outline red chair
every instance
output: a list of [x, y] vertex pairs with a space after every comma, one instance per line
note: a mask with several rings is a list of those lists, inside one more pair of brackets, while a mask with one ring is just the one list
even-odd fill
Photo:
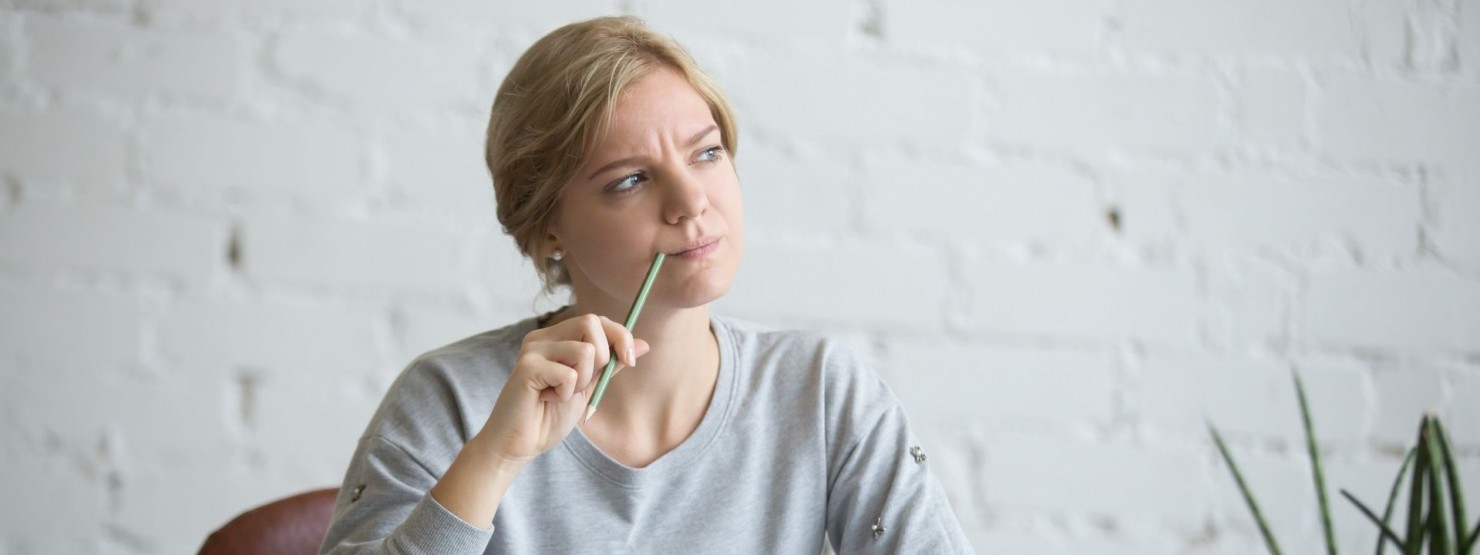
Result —
[[339, 488], [327, 488], [302, 493], [266, 504], [241, 514], [211, 534], [199, 551], [201, 555], [316, 555], [327, 531]]

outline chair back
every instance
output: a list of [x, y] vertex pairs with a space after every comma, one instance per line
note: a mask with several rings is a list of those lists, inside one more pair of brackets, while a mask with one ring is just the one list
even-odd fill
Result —
[[302, 493], [265, 504], [241, 514], [211, 534], [199, 551], [199, 555], [317, 555], [328, 528], [339, 488], [327, 488]]

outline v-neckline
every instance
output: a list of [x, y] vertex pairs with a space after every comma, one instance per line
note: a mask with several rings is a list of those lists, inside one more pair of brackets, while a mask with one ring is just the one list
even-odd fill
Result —
[[701, 455], [719, 434], [728, 420], [736, 391], [737, 353], [730, 328], [717, 317], [711, 316], [711, 326], [719, 349], [719, 367], [715, 387], [708, 405], [699, 424], [690, 435], [671, 450], [641, 468], [628, 466], [616, 460], [597, 447], [578, 427], [561, 443], [576, 459], [594, 473], [620, 486], [635, 489], [641, 488], [655, 476], [659, 479], [683, 468]]

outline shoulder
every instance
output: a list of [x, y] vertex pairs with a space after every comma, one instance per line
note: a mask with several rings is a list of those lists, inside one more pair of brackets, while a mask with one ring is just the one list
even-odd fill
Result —
[[852, 428], [854, 423], [875, 421], [886, 409], [896, 404], [894, 395], [865, 358], [838, 337], [817, 331], [773, 328], [729, 318], [715, 318], [734, 343], [739, 365], [752, 383], [752, 388], [781, 397], [806, 397], [796, 400], [821, 410], [831, 429]]
[[418, 430], [430, 428], [447, 428], [463, 431], [465, 436], [470, 427], [480, 425], [509, 375], [511, 362], [517, 357], [524, 336], [532, 326], [532, 320], [524, 320], [504, 327], [470, 336], [426, 352], [412, 360], [390, 385], [365, 434], [384, 438], [396, 443], [421, 440]]
[[755, 361], [785, 360], [790, 367], [806, 366], [828, 374], [867, 372], [866, 363], [856, 352], [835, 336], [816, 331], [795, 329], [781, 329], [727, 317], [715, 317], [717, 330], [728, 334], [738, 353]]

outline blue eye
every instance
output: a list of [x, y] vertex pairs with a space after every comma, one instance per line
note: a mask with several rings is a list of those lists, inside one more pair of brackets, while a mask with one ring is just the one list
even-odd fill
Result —
[[641, 172], [630, 174], [607, 186], [605, 191], [620, 194], [627, 193], [635, 190], [639, 183], [647, 179]]
[[706, 162], [713, 162], [719, 160], [724, 152], [724, 148], [721, 146], [715, 146], [702, 151], [699, 155], [699, 161]]

